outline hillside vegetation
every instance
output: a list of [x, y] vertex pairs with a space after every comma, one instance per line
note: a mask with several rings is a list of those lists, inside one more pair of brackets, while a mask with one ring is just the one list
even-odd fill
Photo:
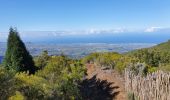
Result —
[[110, 52], [98, 53], [92, 53], [89, 55], [83, 58], [82, 61], [85, 63], [93, 63], [99, 66], [107, 68], [115, 69], [121, 73], [124, 72], [124, 68], [125, 68], [129, 67], [138, 72], [140, 71], [141, 73], [145, 74], [149, 72], [153, 72], [159, 69], [162, 70], [166, 71], [170, 71], [170, 41], [163, 43], [156, 46], [150, 48], [146, 48], [132, 51], [124, 54], [120, 54], [115, 52], [108, 53]]
[[170, 39], [169, 41], [159, 44], [158, 45], [151, 48], [152, 49], [163, 51], [169, 52], [170, 50]]
[[159, 44], [156, 46], [150, 48], [146, 48], [138, 50], [132, 51], [126, 54], [126, 55], [131, 57], [135, 57], [141, 62], [143, 62], [152, 67], [155, 69], [160, 69], [166, 71], [170, 71], [170, 41], [166, 42]]
[[83, 99], [81, 95], [80, 88], [83, 86], [79, 85], [83, 80], [84, 75], [85, 77], [86, 71], [85, 66], [78, 60], [71, 59], [63, 55], [57, 56], [50, 56], [49, 57], [48, 52], [44, 51], [41, 55], [32, 59], [32, 57], [27, 50], [24, 44], [20, 38], [18, 33], [15, 29], [11, 28], [10, 31], [8, 39], [7, 48], [8, 46], [6, 53], [3, 63], [0, 68], [0, 99], [3, 100], [57, 100], [79, 100]]
[[[33, 57], [29, 54], [25, 45], [16, 29], [11, 28], [9, 34], [6, 53], [3, 63], [0, 66], [0, 99], [3, 100], [64, 100], [98, 100], [108, 98], [108, 100], [112, 100], [114, 95], [110, 92], [115, 91], [110, 87], [112, 83], [108, 83], [107, 80], [98, 80], [95, 76], [90, 79], [86, 79], [86, 70], [87, 65], [93, 65], [95, 66], [104, 73], [106, 69], [107, 70], [114, 70], [120, 74], [124, 75], [125, 69], [130, 69], [134, 76], [146, 76], [150, 73], [157, 71], [157, 70], [170, 71], [170, 41], [163, 43], [153, 47], [132, 51], [125, 54], [121, 54], [114, 52], [107, 52], [93, 53], [81, 59], [72, 59], [62, 54], [58, 56], [49, 56], [47, 51], [42, 52], [39, 56]], [[111, 74], [106, 73], [110, 76]]]
[[[125, 79], [124, 81], [125, 89], [126, 92], [128, 96], [126, 97], [130, 100], [150, 100], [154, 99], [165, 100], [169, 100], [169, 95], [170, 97], [169, 91], [169, 87], [170, 83], [169, 79], [170, 73], [170, 41], [166, 42], [150, 48], [146, 48], [132, 51], [125, 54], [119, 54], [115, 52], [109, 53], [108, 52], [102, 53], [93, 53], [83, 58], [82, 61], [85, 63], [93, 64], [104, 70], [113, 69], [124, 75]], [[102, 73], [102, 77], [107, 74], [107, 73], [103, 74]], [[159, 70], [164, 70], [162, 71]], [[100, 73], [102, 72], [97, 72]]]

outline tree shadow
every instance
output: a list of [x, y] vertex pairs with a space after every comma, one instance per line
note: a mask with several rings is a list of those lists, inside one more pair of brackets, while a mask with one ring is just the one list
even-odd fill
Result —
[[86, 79], [84, 80], [80, 83], [80, 87], [79, 87], [81, 95], [83, 99], [84, 100], [112, 100], [116, 97], [115, 96], [119, 94], [119, 92], [113, 92], [115, 88], [116, 89], [120, 87], [116, 86], [114, 87], [110, 86], [114, 83], [107, 82], [107, 80], [101, 80], [96, 78], [96, 75], [94, 76], [90, 79]]

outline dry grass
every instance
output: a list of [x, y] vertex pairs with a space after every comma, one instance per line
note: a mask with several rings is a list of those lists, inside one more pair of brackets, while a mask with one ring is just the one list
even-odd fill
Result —
[[136, 99], [141, 100], [170, 100], [170, 73], [166, 73], [162, 71], [158, 71], [151, 74], [146, 75], [148, 76], [143, 77], [139, 75], [137, 75], [137, 76], [133, 74], [133, 72], [127, 69], [125, 71], [125, 88], [127, 93], [134, 93], [134, 94], [136, 98]]

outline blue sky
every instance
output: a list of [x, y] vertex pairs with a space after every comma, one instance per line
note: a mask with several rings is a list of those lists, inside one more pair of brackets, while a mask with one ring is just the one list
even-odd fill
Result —
[[7, 32], [10, 26], [15, 26], [21, 31], [54, 31], [63, 30], [61, 31], [70, 30], [91, 30], [89, 29], [104, 30], [119, 29], [121, 28], [129, 30], [141, 30], [153, 27], [170, 28], [170, 0], [0, 0], [0, 32]]
[[61, 43], [66, 42], [68, 43], [73, 42], [104, 42], [108, 43], [113, 42], [150, 42], [159, 43], [170, 39], [170, 0], [0, 0], [0, 42], [6, 42], [8, 34], [9, 27], [13, 26], [18, 28], [20, 35], [24, 41], [40, 41], [49, 42], [49, 41]]

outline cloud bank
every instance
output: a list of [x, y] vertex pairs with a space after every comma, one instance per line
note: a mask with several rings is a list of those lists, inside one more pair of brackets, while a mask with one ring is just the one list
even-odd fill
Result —
[[158, 27], [149, 27], [151, 28], [147, 28], [144, 32], [155, 32], [160, 30], [164, 28]]
[[[70, 31], [27, 31], [19, 32], [21, 37], [25, 40], [33, 40], [40, 39], [44, 40], [42, 39], [53, 38], [57, 38], [55, 39], [62, 37], [66, 38], [73, 37], [81, 37], [86, 36], [86, 37], [90, 36], [88, 37], [94, 36], [102, 38], [102, 36], [108, 35], [113, 36], [123, 36], [128, 38], [128, 35], [132, 35], [136, 36], [140, 34], [140, 36], [151, 35], [157, 35], [161, 34], [163, 35], [170, 34], [170, 28], [154, 27], [149, 27], [151, 28], [147, 28], [142, 30], [130, 30], [122, 28], [110, 29], [111, 30], [105, 29], [93, 29], [95, 28], [86, 30]], [[5, 41], [7, 40], [8, 32], [0, 32], [0, 42]]]

